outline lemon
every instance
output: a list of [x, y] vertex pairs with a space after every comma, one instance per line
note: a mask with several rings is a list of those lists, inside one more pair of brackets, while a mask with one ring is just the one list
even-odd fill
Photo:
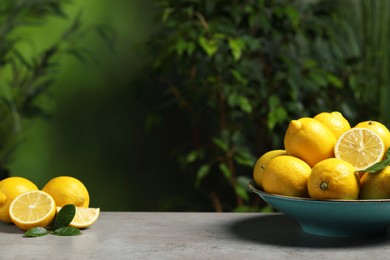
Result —
[[324, 112], [320, 113], [313, 117], [314, 119], [318, 120], [329, 128], [335, 136], [337, 140], [338, 139], [340, 135], [351, 128], [350, 124], [349, 123], [340, 112], [336, 111], [332, 112]]
[[[69, 226], [82, 229], [82, 228], [86, 228], [92, 225], [98, 218], [100, 214], [100, 208], [90, 208], [76, 207], [76, 212], [74, 217]], [[61, 211], [61, 207], [57, 207], [57, 212]]]
[[261, 156], [259, 158], [256, 162], [253, 172], [253, 177], [255, 181], [255, 182], [260, 189], [262, 189], [262, 176], [265, 168], [268, 162], [272, 159], [278, 156], [282, 155], [286, 155], [286, 151], [284, 150], [279, 149], [277, 150], [272, 150], [265, 153]]
[[386, 126], [379, 122], [375, 121], [363, 121], [365, 122], [361, 122], [356, 125], [355, 128], [367, 128], [372, 130], [377, 134], [380, 136], [384, 143], [385, 147], [385, 152], [389, 149], [390, 145], [390, 132]]
[[375, 173], [371, 173], [367, 172], [362, 176], [360, 180], [361, 184], [361, 188], [359, 196], [360, 199], [390, 199], [390, 166], [387, 166], [380, 171]]
[[293, 120], [290, 122], [284, 137], [284, 144], [287, 154], [298, 157], [306, 162], [312, 167], [317, 163], [328, 158], [334, 157], [334, 146], [336, 143], [337, 139], [329, 128], [319, 121], [312, 118], [304, 117], [297, 120]]
[[13, 223], [21, 229], [24, 230], [28, 230], [35, 227], [45, 227], [49, 225], [55, 217], [56, 211], [56, 207], [54, 199], [50, 195], [45, 192], [38, 190], [35, 190], [23, 193], [16, 197], [12, 202], [9, 208], [9, 213]]
[[9, 177], [0, 181], [0, 220], [4, 222], [11, 222], [11, 219], [9, 215], [9, 207], [12, 201], [19, 195], [25, 192], [33, 190], [38, 190], [37, 186], [29, 180], [22, 177]]
[[309, 165], [301, 159], [287, 155], [282, 156], [278, 156], [270, 160], [264, 170], [262, 180], [263, 188], [265, 192], [274, 194], [278, 194], [287, 196], [302, 197], [308, 197], [307, 186], [307, 180], [310, 174], [311, 169]]
[[311, 198], [316, 199], [348, 199], [353, 200], [358, 199], [360, 185], [359, 181], [359, 177], [353, 165], [340, 159], [334, 158], [330, 158], [316, 164], [312, 169], [307, 183], [308, 191]]
[[352, 128], [341, 135], [336, 144], [334, 149], [335, 157], [346, 161], [350, 163], [354, 166], [356, 171], [364, 170], [374, 164], [382, 160], [384, 156], [385, 152], [385, 147], [383, 142], [379, 135], [378, 135], [372, 130], [365, 128]]
[[73, 204], [77, 207], [88, 207], [90, 199], [88, 191], [84, 184], [79, 180], [73, 177], [67, 176], [60, 176], [52, 179], [47, 183], [45, 185], [42, 190], [46, 192], [52, 196], [55, 201], [57, 206], [62, 207], [68, 204]]

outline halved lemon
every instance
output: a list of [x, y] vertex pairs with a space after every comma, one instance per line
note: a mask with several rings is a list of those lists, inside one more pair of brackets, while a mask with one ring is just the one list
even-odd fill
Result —
[[[72, 221], [69, 225], [69, 226], [77, 228], [86, 228], [92, 225], [98, 218], [100, 214], [100, 208], [94, 208], [76, 207], [76, 212], [74, 217]], [[57, 212], [59, 212], [61, 208], [62, 207], [57, 207]]]
[[369, 129], [361, 128], [352, 128], [341, 135], [337, 141], [334, 149], [334, 153], [336, 158], [341, 159], [350, 163], [354, 166], [356, 171], [362, 171], [383, 159], [385, 152], [385, 146], [383, 141], [380, 136], [373, 131]]
[[35, 227], [45, 227], [49, 225], [55, 217], [56, 211], [56, 205], [53, 198], [47, 193], [39, 190], [35, 190], [27, 192], [21, 194], [14, 199], [10, 205], [9, 212], [12, 222], [22, 230], [28, 230]]

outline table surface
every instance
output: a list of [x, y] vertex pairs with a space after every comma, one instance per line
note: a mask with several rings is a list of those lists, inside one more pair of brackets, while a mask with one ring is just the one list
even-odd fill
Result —
[[314, 258], [319, 259], [388, 259], [390, 255], [390, 235], [367, 238], [334, 238], [311, 235], [303, 232], [295, 221], [283, 214], [237, 213], [212, 213], [114, 212], [102, 212], [97, 222], [89, 228], [82, 231], [82, 236], [65, 237], [50, 235], [34, 238], [23, 238], [23, 232], [13, 225], [0, 223], [1, 238], [0, 243], [1, 259], [310, 259]]

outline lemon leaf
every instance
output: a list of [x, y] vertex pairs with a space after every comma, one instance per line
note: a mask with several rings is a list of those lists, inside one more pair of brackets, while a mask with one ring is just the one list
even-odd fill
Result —
[[385, 159], [372, 165], [366, 169], [361, 171], [361, 172], [365, 172], [374, 173], [378, 172], [386, 167], [390, 165], [390, 148], [389, 148], [385, 156]]
[[69, 225], [73, 219], [75, 215], [76, 211], [75, 205], [71, 204], [68, 204], [61, 208], [61, 210], [60, 210], [55, 218], [54, 223], [54, 229], [59, 229], [57, 228], [65, 227]]
[[46, 229], [42, 227], [36, 227], [32, 228], [25, 232], [23, 236], [26, 237], [37, 237], [44, 236], [50, 233], [49, 232], [47, 229]]
[[53, 231], [52, 234], [60, 236], [71, 236], [80, 235], [81, 233], [82, 232], [78, 229], [73, 227], [60, 227], [62, 228], [58, 228]]
[[390, 165], [390, 159], [386, 159], [384, 160], [374, 164], [366, 169], [361, 171], [361, 172], [365, 172], [374, 173], [378, 172], [386, 167]]

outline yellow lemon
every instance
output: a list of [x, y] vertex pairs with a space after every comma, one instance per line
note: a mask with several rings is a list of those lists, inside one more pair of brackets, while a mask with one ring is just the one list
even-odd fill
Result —
[[350, 124], [349, 123], [340, 112], [335, 111], [333, 112], [324, 112], [320, 113], [313, 117], [314, 119], [318, 120], [325, 125], [332, 131], [336, 138], [337, 139], [338, 139], [340, 135], [351, 128]]
[[297, 120], [293, 120], [290, 122], [284, 137], [284, 144], [287, 154], [298, 157], [306, 162], [312, 167], [317, 163], [328, 158], [334, 157], [334, 146], [336, 143], [337, 139], [329, 128], [316, 119], [304, 117]]
[[55, 201], [57, 206], [62, 207], [67, 204], [73, 204], [77, 207], [88, 207], [90, 200], [88, 191], [84, 184], [79, 180], [73, 177], [67, 176], [60, 176], [52, 179], [44, 186], [42, 190], [46, 192], [52, 196]]
[[23, 230], [27, 230], [36, 227], [45, 227], [49, 225], [55, 217], [56, 211], [56, 206], [53, 198], [48, 194], [42, 191], [38, 190], [34, 190], [27, 192], [23, 193], [16, 197], [12, 202], [9, 209], [10, 216], [14, 224]]
[[348, 162], [335, 158], [330, 158], [316, 164], [312, 169], [307, 183], [309, 195], [314, 199], [347, 199], [354, 200], [358, 198], [360, 184], [358, 175], [355, 171], [355, 168]]
[[278, 149], [280, 150], [272, 150], [265, 153], [261, 156], [259, 158], [256, 162], [253, 172], [253, 177], [257, 186], [261, 189], [263, 188], [262, 183], [262, 176], [265, 168], [268, 162], [272, 159], [278, 156], [282, 155], [286, 155], [286, 151], [284, 150]]
[[9, 215], [9, 207], [12, 201], [19, 195], [25, 192], [33, 190], [38, 190], [37, 186], [29, 180], [22, 177], [9, 177], [0, 181], [0, 220], [6, 222], [11, 222], [11, 219]]
[[265, 192], [274, 194], [278, 194], [287, 196], [302, 197], [308, 197], [307, 186], [307, 180], [310, 174], [311, 169], [309, 165], [301, 159], [287, 155], [282, 156], [278, 156], [270, 160], [264, 170], [262, 180], [263, 188]]
[[[90, 226], [94, 223], [95, 223], [98, 218], [100, 214], [100, 208], [90, 208], [76, 207], [76, 212], [74, 217], [69, 226], [77, 228], [86, 228]], [[61, 211], [61, 207], [57, 207], [57, 212]]]
[[380, 171], [375, 173], [371, 173], [367, 172], [362, 176], [360, 180], [361, 184], [361, 188], [359, 196], [360, 199], [390, 199], [390, 166], [387, 166]]
[[381, 138], [373, 131], [369, 129], [365, 128], [352, 128], [341, 135], [336, 144], [334, 149], [335, 157], [346, 161], [350, 163], [354, 166], [356, 171], [361, 171], [382, 160], [384, 156], [385, 152], [385, 147], [383, 142]]
[[385, 147], [385, 151], [386, 153], [390, 146], [390, 132], [386, 126], [379, 122], [375, 121], [363, 121], [365, 122], [361, 122], [356, 125], [355, 128], [367, 128], [372, 130], [377, 134], [380, 136], [384, 143]]

